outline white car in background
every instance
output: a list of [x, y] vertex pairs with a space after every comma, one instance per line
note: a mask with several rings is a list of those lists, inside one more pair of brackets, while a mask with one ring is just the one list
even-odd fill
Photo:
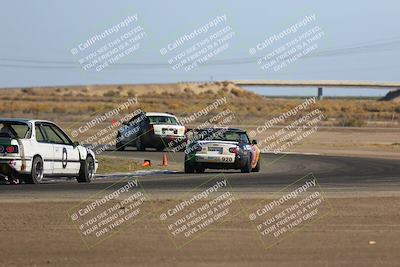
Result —
[[129, 146], [136, 147], [138, 151], [143, 151], [147, 148], [154, 148], [159, 151], [163, 151], [167, 147], [172, 148], [176, 147], [180, 144], [186, 142], [186, 127], [181, 124], [176, 116], [169, 113], [147, 112], [143, 112], [133, 117], [129, 122], [125, 123], [124, 127], [119, 129], [116, 138], [116, 146], [117, 150], [123, 150]]
[[82, 146], [70, 139], [67, 134], [56, 125], [49, 121], [22, 119], [0, 119], [0, 177], [13, 183], [23, 179], [26, 183], [35, 184], [41, 183], [44, 177], [76, 177], [77, 181], [83, 183], [91, 182], [97, 169], [97, 163], [93, 151]]

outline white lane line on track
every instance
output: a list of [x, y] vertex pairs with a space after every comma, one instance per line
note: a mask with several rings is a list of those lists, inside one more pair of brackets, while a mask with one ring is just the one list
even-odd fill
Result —
[[262, 154], [273, 154], [282, 155], [287, 154], [304, 155], [323, 155], [319, 153], [305, 152], [277, 152], [277, 153], [273, 151], [262, 151], [261, 155]]
[[97, 175], [95, 176], [95, 180], [99, 180], [113, 178], [121, 178], [130, 176], [131, 177], [138, 177], [151, 175], [158, 174], [172, 174], [177, 173], [177, 171], [165, 170], [140, 170], [130, 173], [113, 173]]
[[[97, 175], [95, 175], [94, 181], [99, 180], [103, 180], [112, 178], [117, 179], [121, 179], [125, 177], [129, 177], [131, 178], [136, 177], [140, 177], [157, 174], [172, 174], [177, 173], [177, 171], [165, 170], [140, 170], [130, 173], [123, 173], [125, 172], [117, 173], [112, 173]], [[51, 178], [44, 178], [44, 182], [47, 183], [51, 183], [63, 181], [71, 181], [76, 179], [74, 178], [59, 178], [55, 179]]]

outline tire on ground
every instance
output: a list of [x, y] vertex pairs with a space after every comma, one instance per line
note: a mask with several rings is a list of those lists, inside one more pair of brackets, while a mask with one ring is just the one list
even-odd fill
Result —
[[251, 166], [250, 157], [252, 156], [249, 154], [246, 164], [242, 169], [241, 167], [241, 172], [244, 173], [250, 173], [252, 169]]
[[191, 164], [187, 157], [187, 155], [185, 155], [184, 166], [184, 172], [187, 173], [194, 173], [195, 171], [195, 166], [193, 166], [192, 162]]
[[252, 170], [252, 172], [259, 172], [260, 170], [260, 160], [259, 158], [256, 165]]
[[39, 156], [35, 156], [32, 161], [32, 164], [31, 173], [24, 176], [25, 182], [28, 184], [40, 184], [43, 178], [44, 167], [42, 158]]
[[196, 173], [204, 173], [205, 172], [205, 168], [203, 167], [197, 167], [196, 169]]
[[136, 147], [138, 151], [144, 151], [146, 150], [146, 146], [145, 148], [143, 141], [143, 138], [139, 135], [136, 140]]
[[79, 176], [77, 177], [77, 181], [80, 183], [90, 183], [93, 177], [94, 173], [94, 160], [92, 156], [88, 155], [86, 159], [87, 160], [81, 161], [80, 171], [79, 172]]
[[124, 151], [125, 149], [125, 145], [124, 145], [119, 141], [117, 140], [120, 140], [121, 137], [120, 134], [117, 134], [116, 140], [117, 138], [116, 147], [117, 151]]

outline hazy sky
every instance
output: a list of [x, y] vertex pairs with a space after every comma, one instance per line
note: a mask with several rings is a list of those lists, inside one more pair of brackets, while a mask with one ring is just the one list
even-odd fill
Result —
[[[117, 83], [143, 83], [210, 80], [249, 79], [326, 79], [399, 81], [400, 64], [398, 60], [400, 55], [400, 23], [399, 16], [400, 2], [395, 0], [375, 1], [362, 0], [312, 1], [296, 1], [290, 0], [268, 1], [139, 1], [70, 0], [66, 1], [42, 0], [28, 1], [14, 0], [10, 1], [2, 0], [0, 36], [0, 87]], [[134, 24], [142, 26], [147, 36], [140, 41], [140, 49], [120, 60], [118, 64], [135, 63], [150, 63], [145, 67], [134, 65], [126, 65], [117, 68], [109, 67], [99, 72], [82, 70], [78, 62], [79, 57], [71, 54], [70, 50], [91, 37], [117, 24], [127, 17], [138, 14], [138, 21]], [[174, 70], [167, 63], [168, 57], [160, 55], [160, 49], [184, 34], [189, 33], [215, 18], [226, 14], [227, 19], [226, 24], [235, 32], [235, 36], [229, 41], [229, 48], [214, 57], [211, 62], [215, 61], [220, 63], [201, 66], [190, 71]], [[257, 58], [249, 54], [249, 49], [272, 35], [277, 33], [313, 14], [317, 16], [312, 26], [319, 26], [325, 34], [318, 42], [318, 47], [310, 58], [302, 58], [280, 71], [263, 71], [256, 63]], [[300, 32], [285, 40], [296, 37]], [[199, 37], [194, 43], [203, 39]]]

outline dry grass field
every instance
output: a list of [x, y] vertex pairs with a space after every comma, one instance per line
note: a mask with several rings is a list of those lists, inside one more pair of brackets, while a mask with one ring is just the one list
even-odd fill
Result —
[[[68, 122], [83, 121], [90, 118], [94, 114], [99, 114], [109, 111], [121, 103], [125, 102], [128, 97], [138, 97], [139, 107], [146, 111], [154, 111], [171, 112], [180, 116], [186, 116], [196, 112], [221, 97], [227, 97], [228, 105], [239, 121], [264, 121], [279, 115], [293, 108], [305, 100], [300, 98], [287, 99], [271, 98], [266, 98], [254, 93], [246, 91], [230, 82], [213, 82], [215, 83], [201, 84], [187, 83], [169, 84], [125, 85], [64, 87], [46, 88], [20, 88], [0, 90], [0, 117], [24, 117], [54, 120], [61, 124]], [[313, 108], [321, 109], [326, 118], [324, 124], [330, 126], [374, 126], [397, 127], [400, 120], [400, 104], [397, 100], [387, 102], [371, 100], [334, 99], [336, 100], [324, 100], [316, 103]], [[216, 110], [208, 115], [212, 116], [220, 111]], [[138, 106], [132, 106], [130, 110], [136, 110]], [[208, 118], [200, 118], [199, 122]]]

